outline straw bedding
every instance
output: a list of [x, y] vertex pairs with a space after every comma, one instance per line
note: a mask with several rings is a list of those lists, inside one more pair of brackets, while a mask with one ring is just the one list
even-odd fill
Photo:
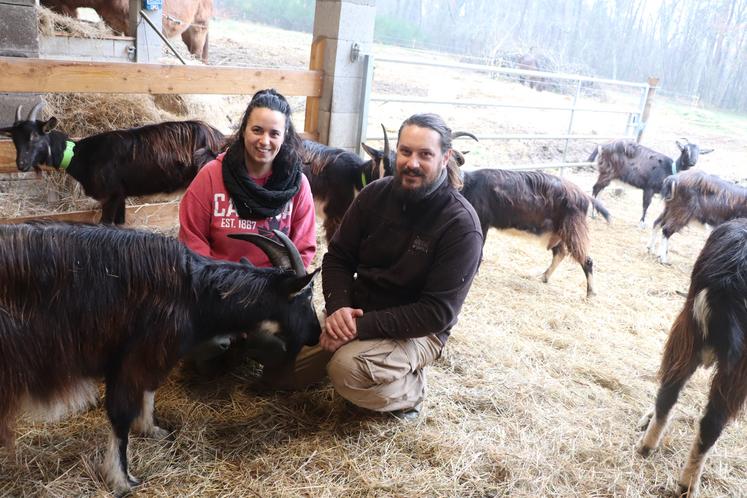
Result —
[[[262, 393], [253, 388], [258, 368], [249, 362], [211, 379], [198, 378], [187, 368], [176, 369], [156, 396], [156, 413], [162, 425], [174, 431], [168, 442], [133, 437], [130, 447], [132, 473], [145, 480], [136, 493], [143, 496], [329, 496], [523, 496], [667, 496], [686, 457], [704, 404], [710, 372], [698, 371], [682, 395], [662, 448], [645, 461], [634, 452], [637, 419], [653, 404], [656, 387], [655, 375], [667, 331], [683, 300], [693, 262], [707, 235], [701, 228], [689, 228], [671, 238], [671, 266], [662, 266], [643, 249], [650, 233], [635, 226], [640, 213], [640, 191], [626, 187], [606, 190], [600, 197], [614, 216], [612, 224], [589, 219], [598, 296], [584, 300], [584, 273], [574, 261], [563, 262], [547, 285], [537, 278], [551, 261], [550, 252], [524, 239], [508, 237], [492, 230], [485, 247], [484, 259], [443, 357], [429, 369], [429, 392], [422, 417], [408, 424], [388, 416], [362, 413], [336, 396], [328, 382], [298, 393]], [[20, 420], [15, 457], [0, 451], [0, 496], [101, 496], [107, 491], [96, 470], [109, 429], [102, 407], [49, 426]], [[706, 464], [702, 492], [706, 496], [744, 496], [747, 489], [747, 440], [743, 417], [728, 426]], [[588, 172], [570, 176], [589, 192], [595, 176]], [[657, 198], [649, 211], [653, 218], [662, 207]]]

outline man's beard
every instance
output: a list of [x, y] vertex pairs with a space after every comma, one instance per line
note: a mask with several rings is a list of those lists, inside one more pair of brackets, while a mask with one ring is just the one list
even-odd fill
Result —
[[[440, 173], [434, 180], [427, 181], [422, 171], [406, 168], [401, 172], [395, 170], [393, 185], [393, 192], [401, 201], [407, 204], [415, 203], [420, 201], [427, 197], [440, 183], [442, 179]], [[405, 173], [410, 173], [419, 177], [423, 178], [423, 182], [419, 187], [412, 189], [405, 189], [402, 184], [403, 177], [401, 175]]]

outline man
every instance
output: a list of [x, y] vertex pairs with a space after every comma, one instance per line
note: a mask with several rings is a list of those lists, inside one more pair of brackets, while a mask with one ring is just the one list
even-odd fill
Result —
[[481, 258], [482, 233], [478, 218], [471, 206], [457, 191], [461, 184], [451, 148], [451, 131], [439, 116], [432, 114], [413, 115], [403, 123], [398, 134], [395, 176], [373, 182], [358, 195], [346, 214], [323, 259], [322, 280], [327, 313], [326, 326], [320, 339], [321, 348], [334, 353], [326, 368], [336, 392], [355, 405], [378, 412], [391, 412], [400, 418], [411, 419], [418, 416], [426, 388], [424, 368], [439, 357], [470, 287]]

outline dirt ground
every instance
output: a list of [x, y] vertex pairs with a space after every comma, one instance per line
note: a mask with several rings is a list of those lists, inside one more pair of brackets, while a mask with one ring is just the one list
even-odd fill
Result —
[[[707, 393], [710, 371], [699, 370], [684, 390], [661, 449], [645, 460], [635, 453], [637, 419], [652, 406], [657, 386], [655, 376], [667, 332], [682, 304], [693, 263], [707, 235], [702, 227], [690, 227], [671, 238], [670, 265], [662, 265], [644, 249], [651, 231], [638, 228], [642, 192], [615, 183], [599, 196], [613, 215], [612, 223], [589, 219], [598, 296], [586, 300], [582, 268], [570, 260], [562, 263], [549, 283], [543, 285], [538, 277], [551, 261], [550, 253], [532, 241], [490, 232], [482, 264], [443, 357], [429, 369], [429, 391], [423, 416], [409, 424], [384, 415], [367, 415], [351, 409], [336, 396], [328, 383], [301, 392], [260, 394], [249, 387], [257, 369], [248, 364], [216, 379], [199, 379], [179, 368], [156, 395], [157, 417], [174, 433], [168, 442], [134, 437], [130, 445], [132, 474], [144, 479], [137, 496], [480, 496], [530, 497], [545, 496], [612, 497], [669, 496], [692, 443]], [[0, 452], [0, 496], [104, 495], [105, 487], [95, 470], [109, 432], [103, 410], [98, 408], [66, 421], [47, 425], [21, 421], [15, 458]], [[746, 156], [744, 118], [656, 101], [643, 143], [674, 156], [674, 140], [682, 136], [717, 151], [700, 159], [699, 167], [735, 180], [747, 177], [737, 167]], [[211, 26], [211, 59], [216, 63], [304, 67], [311, 35], [286, 32], [252, 24], [217, 22]], [[558, 103], [569, 97], [531, 90], [514, 82], [448, 74], [434, 91], [428, 81], [436, 76], [425, 71], [388, 70], [377, 64], [374, 93], [418, 95], [464, 91], [477, 100], [505, 96], [517, 101]], [[532, 117], [516, 112], [463, 110], [386, 104], [370, 112], [369, 130], [378, 130], [378, 122], [385, 122], [390, 132], [412, 111], [440, 111], [454, 127], [479, 133], [566, 129], [566, 118]], [[702, 497], [747, 496], [747, 428], [742, 416], [726, 429], [705, 464]], [[562, 144], [550, 142], [538, 153], [530, 143], [468, 143], [469, 159], [477, 165], [555, 159], [562, 154]], [[595, 176], [592, 172], [564, 172], [589, 192]], [[593, 144], [573, 144], [568, 159], [583, 160]], [[579, 121], [579, 127], [590, 127], [599, 133], [620, 123]], [[374, 53], [405, 54], [404, 49], [375, 46]], [[649, 210], [649, 224], [663, 207], [657, 197]]]

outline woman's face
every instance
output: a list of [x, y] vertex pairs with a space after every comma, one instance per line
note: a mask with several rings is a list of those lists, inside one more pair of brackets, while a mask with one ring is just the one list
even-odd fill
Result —
[[286, 119], [283, 113], [267, 108], [256, 108], [251, 111], [243, 136], [247, 162], [250, 172], [261, 177], [271, 170], [273, 161], [277, 155], [285, 139]]

